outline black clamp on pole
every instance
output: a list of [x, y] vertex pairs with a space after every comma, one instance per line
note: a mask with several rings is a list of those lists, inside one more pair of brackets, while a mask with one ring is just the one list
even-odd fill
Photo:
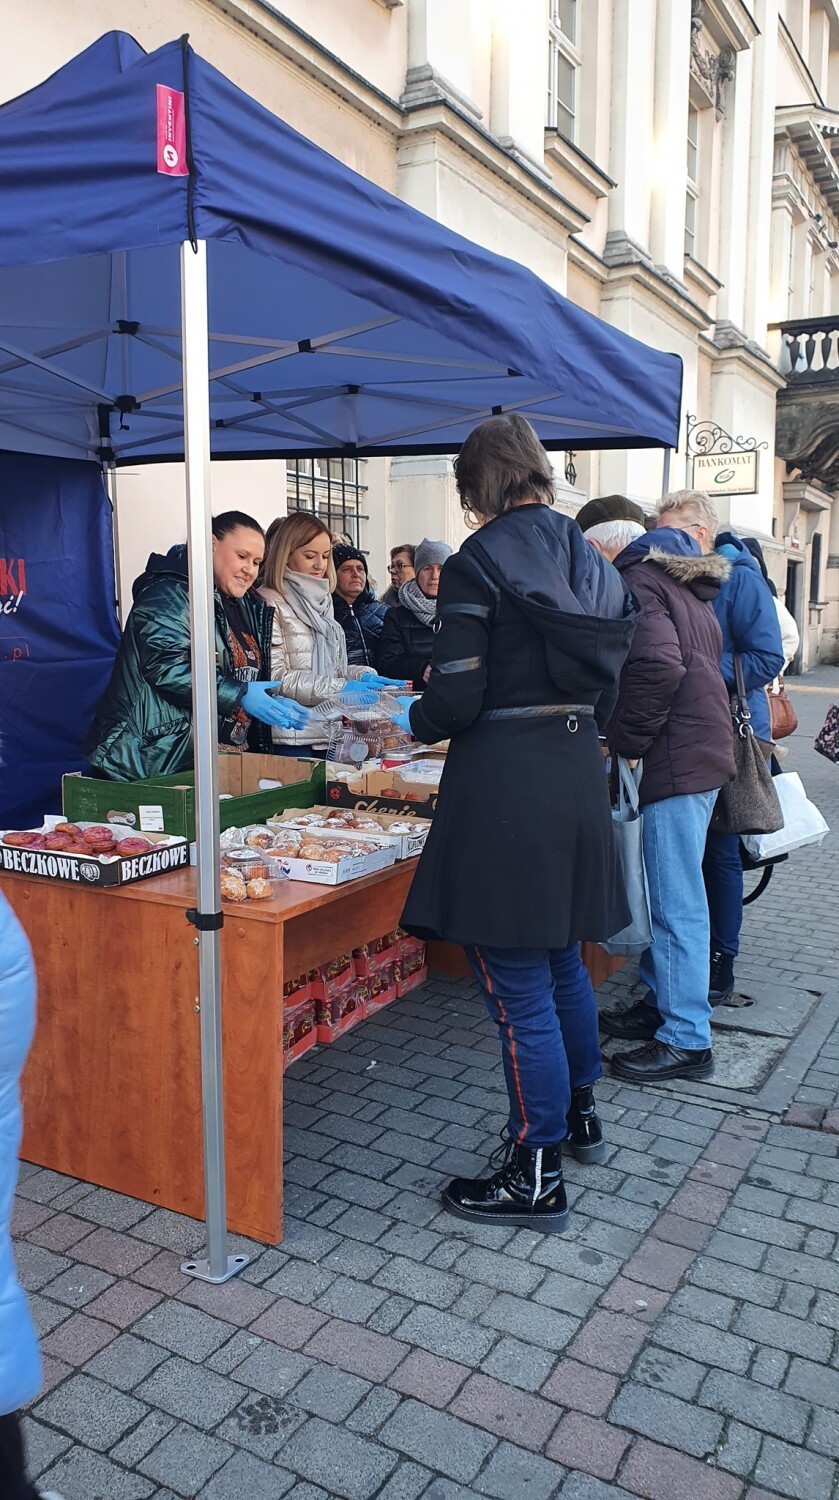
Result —
[[217, 931], [222, 928], [224, 920], [223, 912], [205, 913], [199, 912], [197, 908], [188, 908], [185, 913], [187, 921], [199, 931]]

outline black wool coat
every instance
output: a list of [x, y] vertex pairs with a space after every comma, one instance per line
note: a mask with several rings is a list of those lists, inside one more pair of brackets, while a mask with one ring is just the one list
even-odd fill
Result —
[[421, 700], [411, 708], [412, 731], [426, 744], [451, 737], [434, 820], [406, 904], [402, 922], [412, 931], [457, 942], [513, 948], [559, 948], [581, 939], [601, 940], [620, 930], [629, 919], [615, 851], [606, 774], [598, 737], [598, 721], [608, 717], [634, 626], [636, 606], [614, 570], [585, 541], [575, 522], [543, 505], [527, 505], [499, 516], [465, 541], [459, 553], [446, 561], [441, 576], [431, 677]]
[[424, 684], [424, 673], [431, 660], [434, 641], [433, 626], [422, 622], [406, 605], [398, 604], [386, 611], [380, 639], [378, 670], [382, 675], [412, 683], [416, 691], [422, 691]]
[[642, 805], [678, 796], [717, 790], [734, 775], [733, 739], [728, 690], [719, 671], [724, 639], [712, 605], [731, 568], [719, 554], [702, 555], [693, 551], [684, 532], [669, 528], [640, 538], [616, 557], [615, 565], [642, 610], [622, 675], [616, 709], [606, 735], [613, 751], [629, 759], [644, 758], [640, 795]]
[[387, 606], [376, 600], [369, 585], [352, 606], [337, 592], [332, 595], [335, 619], [342, 626], [346, 639], [348, 664], [353, 665], [369, 666], [378, 670], [381, 635], [384, 622], [388, 612]]

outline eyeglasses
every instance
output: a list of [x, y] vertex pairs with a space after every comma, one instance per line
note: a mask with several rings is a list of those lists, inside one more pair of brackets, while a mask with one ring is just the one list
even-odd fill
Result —
[[407, 565], [403, 562], [393, 562], [388, 565], [388, 569], [391, 573], [404, 571]]

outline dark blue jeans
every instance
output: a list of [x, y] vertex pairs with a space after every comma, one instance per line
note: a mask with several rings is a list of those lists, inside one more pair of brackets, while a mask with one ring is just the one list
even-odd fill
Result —
[[559, 1143], [567, 1137], [567, 1118], [572, 1089], [593, 1083], [602, 1074], [596, 1005], [590, 980], [576, 944], [562, 949], [517, 949], [468, 946], [465, 952], [481, 989], [490, 1017], [499, 1026], [505, 1075], [510, 1104], [509, 1133], [518, 1143], [537, 1148]]
[[743, 871], [740, 856], [740, 841], [738, 835], [708, 830], [703, 867], [703, 873], [709, 909], [712, 950], [719, 950], [733, 957], [738, 956], [740, 935], [743, 917]]

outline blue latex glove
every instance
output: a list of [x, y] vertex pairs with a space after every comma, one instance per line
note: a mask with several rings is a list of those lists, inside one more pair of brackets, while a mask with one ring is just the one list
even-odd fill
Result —
[[256, 681], [248, 684], [240, 703], [246, 713], [261, 722], [275, 727], [301, 730], [307, 727], [310, 717], [309, 710], [302, 707], [292, 700], [277, 694], [276, 684], [270, 681]]
[[378, 689], [401, 688], [406, 688], [410, 685], [406, 679], [394, 679], [373, 673], [365, 675], [362, 681], [366, 686]]
[[392, 720], [395, 724], [407, 734], [412, 736], [413, 732], [410, 719], [410, 711], [411, 705], [415, 700], [409, 696], [398, 696], [396, 700], [400, 707], [398, 712], [393, 713]]

